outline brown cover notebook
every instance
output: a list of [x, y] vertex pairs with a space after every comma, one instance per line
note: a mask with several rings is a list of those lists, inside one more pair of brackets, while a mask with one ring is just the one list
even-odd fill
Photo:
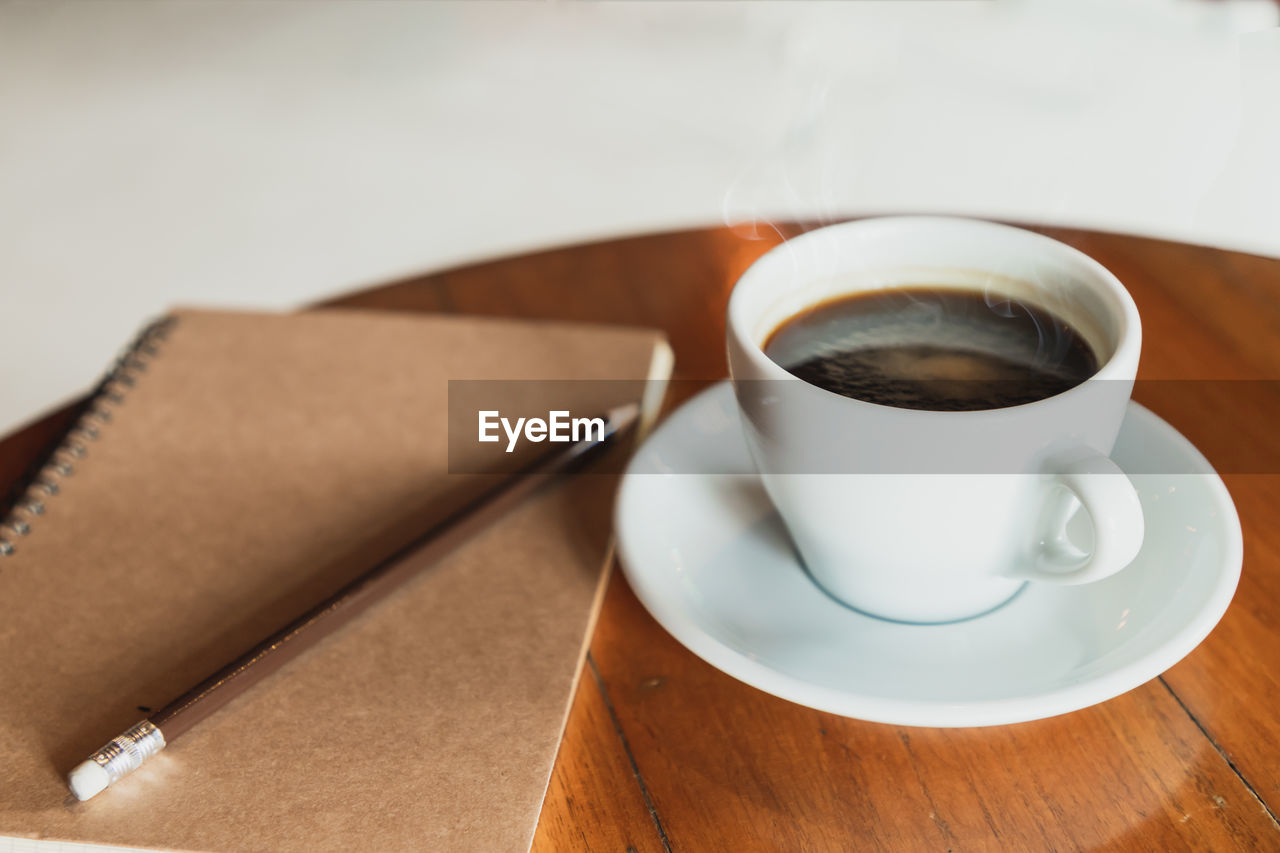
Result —
[[[94, 749], [213, 670], [426, 527], [471, 475], [448, 473], [448, 379], [666, 379], [671, 353], [657, 333], [646, 330], [343, 311], [275, 315], [183, 310], [151, 356], [131, 387], [112, 385], [96, 403], [111, 419], [68, 439], [87, 450], [69, 475], [48, 471], [59, 493], [32, 490], [45, 512], [15, 511], [30, 530], [0, 562], [0, 743], [0, 850], [30, 848], [25, 838], [186, 850], [525, 850], [530, 844], [603, 584], [614, 475], [579, 475], [562, 479], [180, 739], [128, 778], [89, 802], [68, 805], [64, 774]], [[636, 383], [585, 383], [603, 412], [611, 388], [637, 388]]]

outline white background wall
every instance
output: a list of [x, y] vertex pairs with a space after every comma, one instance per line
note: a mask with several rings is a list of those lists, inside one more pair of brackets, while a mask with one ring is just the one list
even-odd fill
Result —
[[1280, 35], [1275, 4], [1090, 0], [988, 3], [767, 2], [548, 4], [413, 2], [92, 2], [0, 4], [0, 432], [86, 389], [139, 323], [175, 302], [285, 308], [388, 278], [531, 248], [654, 229], [793, 216], [836, 218], [857, 212], [947, 211], [1137, 232], [1280, 255]]

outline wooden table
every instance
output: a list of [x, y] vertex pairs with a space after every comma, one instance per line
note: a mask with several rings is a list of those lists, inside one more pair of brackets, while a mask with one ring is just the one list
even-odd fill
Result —
[[[1165, 675], [1102, 705], [1053, 719], [991, 729], [918, 729], [859, 722], [797, 706], [739, 683], [692, 655], [665, 633], [642, 608], [619, 573], [613, 575], [538, 826], [536, 851], [961, 850], [1280, 850], [1280, 580], [1280, 532], [1274, 522], [1280, 502], [1280, 467], [1274, 464], [1277, 407], [1221, 396], [1222, 383], [1204, 382], [1155, 407], [1210, 454], [1234, 454], [1226, 480], [1240, 511], [1245, 537], [1244, 573], [1234, 604], [1208, 641]], [[781, 238], [714, 228], [597, 243], [490, 262], [375, 288], [331, 303], [393, 310], [451, 312], [655, 326], [670, 336], [683, 391], [725, 377], [723, 313], [731, 283], [749, 263]], [[1037, 229], [1084, 250], [1110, 268], [1131, 290], [1143, 317], [1145, 341], [1140, 379], [1272, 379], [1280, 377], [1280, 261], [1153, 240], [1064, 229]], [[14, 478], [67, 420], [61, 412], [0, 443], [0, 482]]]

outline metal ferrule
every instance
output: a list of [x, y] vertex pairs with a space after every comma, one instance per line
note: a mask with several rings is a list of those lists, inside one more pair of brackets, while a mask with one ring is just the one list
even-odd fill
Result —
[[165, 739], [159, 728], [147, 720], [143, 720], [109, 742], [94, 753], [90, 759], [105, 769], [112, 784], [135, 770], [165, 746]]

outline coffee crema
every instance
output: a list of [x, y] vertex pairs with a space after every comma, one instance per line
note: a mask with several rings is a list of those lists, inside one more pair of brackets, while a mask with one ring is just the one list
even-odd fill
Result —
[[1043, 400], [1078, 386], [1098, 370], [1098, 358], [1083, 339], [1068, 323], [1042, 308], [1012, 298], [973, 290], [917, 285], [850, 294], [819, 303], [787, 319], [770, 334], [762, 347], [768, 357], [800, 379], [843, 396], [899, 408], [940, 411], [997, 409]]

